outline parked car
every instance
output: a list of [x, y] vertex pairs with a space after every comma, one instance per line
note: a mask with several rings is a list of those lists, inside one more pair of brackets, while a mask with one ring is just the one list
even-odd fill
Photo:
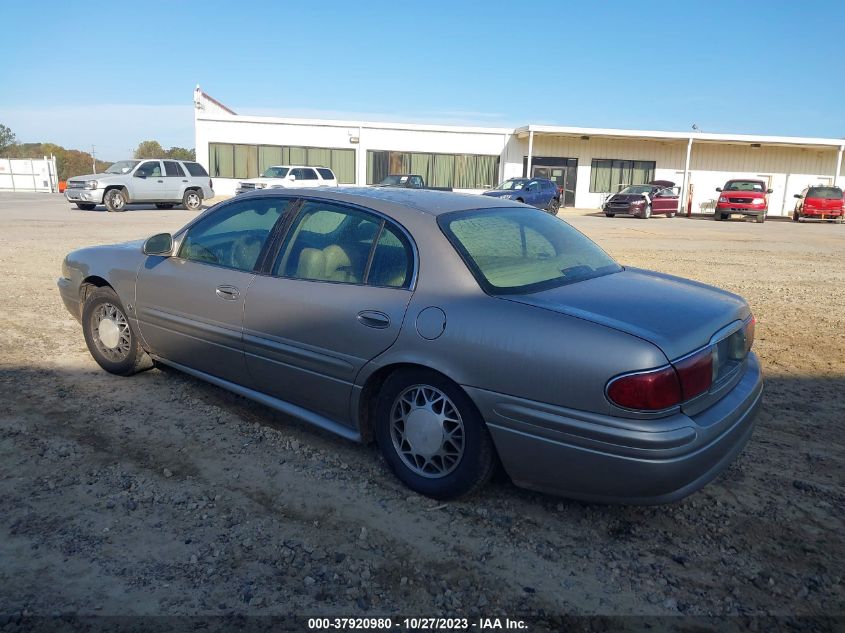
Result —
[[64, 305], [80, 322], [89, 351], [104, 370], [125, 377], [160, 362], [355, 441], [376, 440], [390, 468], [413, 490], [439, 499], [472, 492], [487, 481], [498, 461], [518, 486], [579, 498], [626, 503], [663, 503], [684, 497], [708, 482], [731, 463], [751, 436], [763, 389], [760, 364], [751, 350], [755, 323], [746, 301], [726, 291], [669, 275], [620, 266], [588, 238], [558, 218], [501, 198], [403, 189], [343, 188], [274, 190], [242, 195], [214, 206], [172, 235], [165, 232], [136, 242], [79, 249], [66, 256], [58, 286]]
[[766, 196], [774, 191], [768, 188], [765, 181], [752, 179], [733, 179], [726, 182], [724, 186], [715, 190], [721, 194], [716, 203], [714, 215], [714, 220], [727, 220], [731, 215], [736, 214], [754, 218], [756, 222], [763, 223], [766, 217], [768, 200]]
[[662, 180], [656, 180], [645, 184], [628, 186], [610, 197], [603, 205], [603, 209], [607, 217], [613, 217], [618, 214], [627, 214], [644, 219], [648, 219], [655, 214], [662, 214], [672, 218], [678, 213], [679, 195], [674, 182]]
[[257, 189], [319, 187], [338, 187], [338, 181], [333, 171], [326, 167], [317, 167], [286, 165], [270, 166], [265, 170], [261, 177], [240, 181], [239, 186], [236, 190], [236, 195]]
[[556, 183], [550, 179], [540, 178], [512, 178], [505, 181], [493, 189], [483, 192], [482, 195], [501, 199], [510, 200], [526, 204], [545, 210], [554, 215], [559, 209], [561, 202], [561, 192]]
[[452, 191], [452, 187], [429, 187], [422, 176], [417, 174], [391, 174], [384, 178], [381, 182], [373, 186], [384, 187], [398, 187], [416, 189], [425, 189], [445, 191]]
[[842, 189], [834, 186], [820, 186], [806, 187], [801, 194], [794, 194], [797, 199], [793, 214], [793, 220], [799, 222], [807, 219], [832, 220], [838, 223], [842, 223], [845, 209], [845, 202]]
[[105, 204], [108, 211], [124, 211], [127, 204], [142, 202], [155, 204], [156, 208], [165, 209], [181, 204], [188, 210], [199, 210], [203, 200], [214, 197], [213, 183], [204, 167], [197, 162], [166, 159], [150, 159], [146, 160], [125, 160], [112, 164], [104, 173], [78, 176], [68, 179], [65, 194], [67, 200], [83, 210], [92, 210], [99, 204]]

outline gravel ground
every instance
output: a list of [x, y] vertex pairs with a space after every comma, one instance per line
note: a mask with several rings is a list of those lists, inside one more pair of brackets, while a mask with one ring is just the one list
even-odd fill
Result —
[[79, 324], [66, 313], [54, 286], [64, 254], [77, 247], [137, 238], [183, 225], [191, 212], [136, 209], [120, 214], [77, 211], [57, 195], [0, 195], [0, 579], [0, 612], [9, 615], [243, 614], [535, 616], [534, 630], [558, 630], [563, 615], [811, 616], [843, 614], [845, 458], [845, 226], [654, 218], [648, 221], [564, 212], [565, 217], [623, 263], [678, 274], [727, 288], [746, 297], [758, 318], [756, 346], [767, 378], [766, 398], [755, 435], [738, 460], [711, 485], [679, 503], [657, 507], [612, 507], [587, 504], [520, 490], [502, 477], [469, 499], [441, 504], [407, 491], [389, 472], [374, 447], [354, 445], [175, 371], [155, 369], [126, 380], [103, 373], [88, 354]]

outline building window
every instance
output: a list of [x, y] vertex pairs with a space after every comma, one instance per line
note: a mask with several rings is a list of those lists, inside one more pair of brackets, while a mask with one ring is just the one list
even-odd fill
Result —
[[478, 155], [419, 153], [367, 150], [367, 184], [377, 184], [390, 174], [417, 174], [422, 176], [428, 186], [461, 189], [480, 189], [494, 187], [498, 184], [499, 156], [485, 155]]
[[644, 184], [653, 180], [656, 165], [655, 161], [640, 161], [609, 159], [593, 159], [591, 166], [590, 192], [599, 193], [616, 193], [626, 186], [631, 185]]
[[211, 177], [224, 178], [254, 178], [260, 176], [268, 167], [276, 165], [301, 165], [317, 167], [328, 167], [336, 174], [339, 184], [355, 184], [355, 149], [345, 149], [281, 146], [209, 143], [209, 169]]

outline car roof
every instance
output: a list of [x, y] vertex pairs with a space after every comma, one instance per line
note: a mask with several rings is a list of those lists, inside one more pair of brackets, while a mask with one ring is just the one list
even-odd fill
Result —
[[282, 168], [295, 169], [304, 168], [325, 169], [331, 169], [323, 166], [317, 166], [295, 165], [271, 165], [266, 169], [275, 168]]
[[525, 208], [523, 204], [494, 197], [471, 194], [419, 189], [367, 187], [340, 187], [338, 188], [298, 188], [262, 190], [241, 194], [238, 198], [254, 197], [291, 196], [315, 199], [321, 199], [360, 205], [398, 218], [402, 211], [420, 212], [436, 216], [456, 211], [490, 208], [512, 207]]

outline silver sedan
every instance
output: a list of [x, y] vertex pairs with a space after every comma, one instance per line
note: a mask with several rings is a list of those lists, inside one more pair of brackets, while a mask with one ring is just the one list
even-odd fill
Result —
[[454, 498], [481, 487], [500, 463], [516, 485], [571, 497], [619, 503], [661, 503], [679, 499], [706, 484], [732, 461], [750, 438], [763, 391], [760, 365], [751, 350], [755, 322], [745, 300], [731, 293], [676, 277], [621, 266], [566, 222], [525, 205], [493, 198], [431, 191], [347, 188], [331, 190], [286, 190], [246, 194], [211, 208], [175, 234], [158, 234], [144, 241], [82, 249], [67, 255], [58, 284], [66, 308], [80, 321], [90, 353], [105, 371], [127, 376], [160, 362], [355, 441], [376, 441], [393, 472], [411, 489], [436, 498]]

